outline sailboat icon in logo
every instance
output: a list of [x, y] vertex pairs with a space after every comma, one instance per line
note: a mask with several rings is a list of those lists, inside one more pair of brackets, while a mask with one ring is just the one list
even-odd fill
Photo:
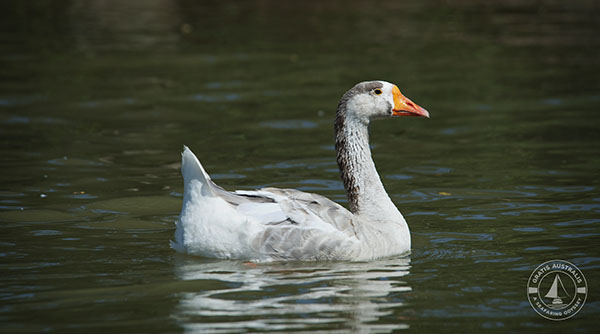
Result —
[[562, 308], [563, 303], [562, 298], [570, 296], [566, 290], [558, 273], [557, 273], [551, 286], [548, 292], [544, 297], [548, 298], [552, 298], [552, 306], [558, 308]]

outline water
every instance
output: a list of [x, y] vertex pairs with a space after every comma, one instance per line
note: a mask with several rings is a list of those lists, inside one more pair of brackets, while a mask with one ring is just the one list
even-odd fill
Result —
[[[173, 1], [102, 2], [7, 1], [0, 4], [0, 126], [2, 165], [0, 200], [0, 315], [2, 332], [72, 332], [112, 330], [122, 332], [362, 332], [367, 333], [463, 331], [555, 331], [591, 332], [599, 314], [600, 158], [600, 67], [598, 6], [596, 2], [522, 1], [488, 5], [469, 0], [452, 4], [434, 1], [364, 3], [356, 1], [291, 4], [276, 2], [238, 3]], [[374, 159], [389, 193], [408, 220], [414, 238], [412, 255], [364, 263], [279, 263], [255, 265], [178, 255], [168, 247], [183, 197], [178, 155], [184, 143], [194, 150], [217, 182], [228, 189], [250, 189], [266, 186], [289, 187], [320, 193], [344, 204], [345, 199], [334, 158], [331, 123], [338, 98], [357, 81], [381, 78], [398, 84], [405, 95], [431, 112], [432, 119], [400, 119], [376, 122], [371, 128]], [[573, 261], [586, 275], [590, 294], [584, 307], [574, 318], [560, 322], [547, 321], [535, 313], [526, 299], [527, 279], [536, 266], [552, 258]]]

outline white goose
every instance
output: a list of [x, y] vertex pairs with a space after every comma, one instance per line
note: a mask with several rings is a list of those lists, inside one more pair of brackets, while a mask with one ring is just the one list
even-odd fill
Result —
[[265, 188], [253, 191], [242, 191], [228, 192], [214, 183], [205, 171], [196, 156], [185, 146], [182, 155], [182, 172], [184, 180], [184, 193], [183, 206], [176, 226], [175, 241], [170, 244], [177, 251], [201, 256], [261, 262], [284, 260], [337, 260], [362, 261], [409, 252], [411, 245], [409, 228], [404, 218], [386, 193], [371, 156], [368, 127], [372, 119], [400, 116], [429, 116], [428, 112], [402, 95], [397, 86], [384, 81], [369, 81], [358, 84], [344, 94], [339, 102], [335, 122], [337, 161], [348, 199], [350, 211], [323, 196], [291, 189]]

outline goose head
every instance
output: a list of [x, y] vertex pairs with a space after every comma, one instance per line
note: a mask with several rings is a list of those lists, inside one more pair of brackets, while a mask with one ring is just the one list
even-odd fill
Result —
[[369, 124], [370, 120], [375, 119], [402, 116], [420, 116], [429, 118], [429, 113], [423, 108], [419, 106], [403, 95], [397, 86], [391, 83], [384, 81], [365, 81], [358, 84], [344, 94], [338, 107], [338, 116], [358, 121], [364, 124]]

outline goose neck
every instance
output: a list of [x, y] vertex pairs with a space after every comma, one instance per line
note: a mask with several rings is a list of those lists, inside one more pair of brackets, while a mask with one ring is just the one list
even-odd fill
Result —
[[335, 124], [337, 161], [346, 192], [351, 212], [358, 215], [364, 215], [373, 220], [388, 219], [392, 216], [401, 215], [387, 194], [376, 169], [372, 157], [369, 142], [368, 124], [360, 120], [345, 117], [344, 113], [338, 112]]

